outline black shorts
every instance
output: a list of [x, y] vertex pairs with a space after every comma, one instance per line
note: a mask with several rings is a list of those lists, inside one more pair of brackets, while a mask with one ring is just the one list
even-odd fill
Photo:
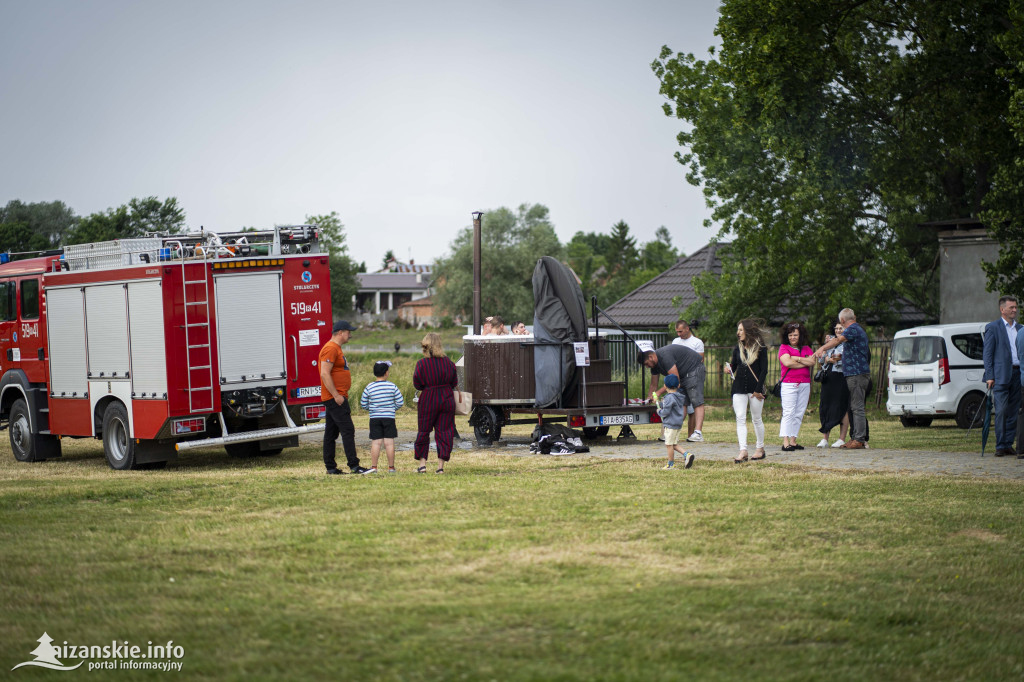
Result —
[[393, 439], [397, 437], [397, 430], [395, 418], [371, 418], [369, 421], [369, 431], [371, 440], [377, 440], [387, 438]]

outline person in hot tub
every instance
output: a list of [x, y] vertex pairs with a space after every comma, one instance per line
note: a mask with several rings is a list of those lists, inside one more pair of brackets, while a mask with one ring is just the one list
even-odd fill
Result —
[[489, 318], [488, 319], [491, 325], [491, 334], [494, 335], [500, 336], [509, 334], [509, 330], [505, 327], [503, 319], [499, 316], [496, 315]]

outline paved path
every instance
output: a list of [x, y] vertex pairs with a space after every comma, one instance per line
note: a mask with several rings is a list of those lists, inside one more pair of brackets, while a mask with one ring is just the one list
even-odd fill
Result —
[[[742, 466], [756, 466], [768, 463], [792, 464], [825, 470], [865, 470], [923, 474], [983, 477], [1024, 480], [1024, 460], [1013, 457], [996, 458], [989, 452], [982, 458], [978, 452], [940, 452], [886, 449], [848, 450], [810, 447], [802, 451], [781, 452], [778, 445], [766, 447], [768, 458], [762, 461], [748, 463]], [[587, 442], [591, 452], [561, 457], [597, 457], [609, 459], [665, 459], [664, 443], [650, 440], [622, 441], [606, 438]], [[529, 452], [530, 438], [509, 436], [488, 448], [478, 448], [474, 441], [466, 440], [456, 443], [456, 459], [458, 449], [490, 452], [523, 457], [545, 457], [551, 455], [536, 455]], [[735, 443], [689, 443], [685, 445], [697, 456], [697, 461], [706, 460], [731, 462], [737, 453]], [[400, 431], [395, 446], [399, 452], [412, 450], [415, 431]], [[361, 459], [368, 460], [369, 443], [363, 430], [357, 430], [357, 443]], [[309, 440], [320, 440], [311, 436]]]

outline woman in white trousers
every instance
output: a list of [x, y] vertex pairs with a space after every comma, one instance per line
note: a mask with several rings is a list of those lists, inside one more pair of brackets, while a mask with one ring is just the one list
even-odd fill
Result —
[[799, 322], [791, 322], [782, 328], [779, 356], [782, 385], [781, 401], [782, 413], [779, 435], [783, 438], [783, 451], [804, 450], [803, 446], [797, 444], [797, 439], [810, 396], [811, 370], [816, 363], [813, 351], [807, 343], [808, 335], [805, 326]]
[[[748, 318], [739, 322], [737, 329], [738, 344], [733, 351], [731, 361], [725, 365], [725, 371], [733, 377], [732, 392], [733, 407], [736, 419], [736, 428], [739, 447], [739, 453], [733, 462], [742, 463], [751, 460], [760, 460], [765, 458], [764, 444], [765, 432], [762, 416], [765, 394], [764, 382], [768, 363], [766, 345], [763, 340], [762, 326], [759, 322]], [[754, 456], [749, 456], [747, 445], [747, 414], [749, 408], [756, 438], [756, 448]]]

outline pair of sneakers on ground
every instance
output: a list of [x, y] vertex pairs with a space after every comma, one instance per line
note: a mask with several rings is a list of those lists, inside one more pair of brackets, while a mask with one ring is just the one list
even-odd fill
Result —
[[[376, 468], [368, 469], [358, 465], [350, 470], [352, 474], [361, 475], [377, 472]], [[325, 472], [330, 475], [343, 475], [348, 473], [340, 469], [334, 468], [336, 469], [329, 469]]]
[[[831, 445], [831, 448], [842, 448], [847, 444], [840, 438]], [[816, 447], [821, 448], [825, 448], [830, 447], [828, 441], [823, 438], [817, 445]], [[864, 449], [868, 447], [865, 442], [863, 445]], [[847, 449], [853, 449], [852, 447]]]
[[[700, 430], [696, 430], [686, 438], [686, 442], [704, 442], [702, 434]], [[661, 437], [657, 440], [664, 442], [664, 437]]]

